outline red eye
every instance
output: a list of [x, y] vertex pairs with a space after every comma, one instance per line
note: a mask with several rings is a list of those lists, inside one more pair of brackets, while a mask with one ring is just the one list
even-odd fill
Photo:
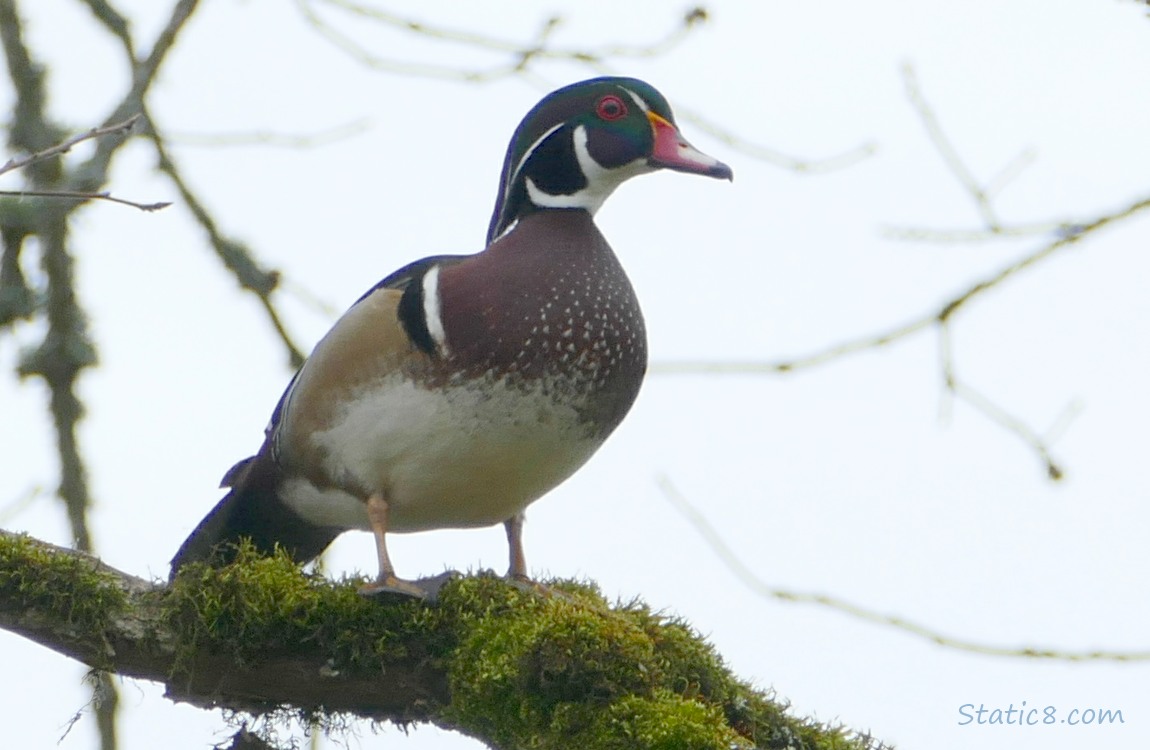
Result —
[[596, 106], [596, 111], [599, 117], [604, 120], [611, 121], [619, 119], [627, 114], [627, 109], [625, 104], [618, 96], [612, 95], [606, 95], [599, 100]]

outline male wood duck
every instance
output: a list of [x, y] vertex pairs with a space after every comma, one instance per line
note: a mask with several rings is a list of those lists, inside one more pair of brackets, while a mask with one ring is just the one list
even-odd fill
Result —
[[666, 99], [649, 84], [632, 78], [602, 77], [563, 87], [538, 102], [518, 127], [509, 144], [485, 249], [477, 254], [436, 256], [413, 262], [376, 284], [341, 317], [297, 373], [275, 409], [260, 451], [227, 471], [221, 486], [232, 488], [184, 543], [172, 561], [173, 574], [190, 561], [226, 562], [243, 536], [269, 553], [278, 544], [302, 563], [315, 558], [345, 529], [373, 531], [380, 565], [377, 579], [362, 590], [424, 596], [424, 588], [396, 576], [385, 545], [387, 533], [505, 524], [510, 550], [509, 578], [527, 580], [521, 537], [525, 508], [581, 467], [619, 424], [637, 396], [647, 365], [645, 327], [639, 304], [622, 266], [591, 218], [614, 189], [631, 177], [664, 168], [731, 180], [731, 168], [691, 146], [680, 133]]

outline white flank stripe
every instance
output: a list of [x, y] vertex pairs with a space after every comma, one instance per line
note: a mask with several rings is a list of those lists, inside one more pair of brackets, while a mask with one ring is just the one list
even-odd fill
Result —
[[441, 307], [438, 288], [439, 265], [435, 265], [423, 276], [423, 312], [429, 333], [441, 355], [448, 357], [449, 353], [445, 331], [441, 317]]

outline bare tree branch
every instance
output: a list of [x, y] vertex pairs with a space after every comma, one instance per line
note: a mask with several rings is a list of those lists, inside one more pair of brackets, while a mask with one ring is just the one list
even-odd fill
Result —
[[[669, 53], [710, 17], [703, 7], [692, 8], [660, 39], [641, 45], [613, 43], [589, 48], [570, 48], [549, 45], [550, 36], [563, 24], [560, 17], [547, 18], [533, 40], [518, 41], [416, 21], [377, 7], [347, 0], [295, 0], [300, 12], [315, 31], [357, 62], [372, 69], [394, 74], [481, 83], [514, 76], [531, 78], [531, 70], [537, 63], [561, 61], [582, 65], [599, 74], [615, 74], [608, 61], [651, 58]], [[354, 18], [365, 20], [386, 28], [418, 34], [433, 43], [458, 45], [511, 59], [488, 67], [467, 68], [420, 63], [378, 55], [325, 19], [318, 10], [320, 6], [336, 9]], [[831, 157], [816, 159], [794, 157], [750, 141], [694, 111], [678, 108], [680, 118], [739, 152], [789, 170], [815, 174], [846, 168], [875, 154], [878, 146], [868, 142]], [[536, 81], [538, 88], [550, 90], [553, 86], [545, 81]]]
[[32, 485], [15, 497], [0, 505], [0, 525], [6, 524], [18, 516], [30, 507], [45, 494], [43, 488], [38, 485]]
[[0, 175], [10, 171], [18, 170], [28, 165], [48, 158], [66, 153], [74, 146], [89, 139], [98, 138], [109, 135], [128, 135], [141, 116], [137, 113], [125, 120], [106, 126], [94, 128], [84, 133], [79, 134], [53, 146], [20, 158], [12, 158], [0, 166]]
[[[995, 232], [1001, 229], [1001, 223], [994, 210], [991, 201], [993, 191], [982, 186], [962, 159], [957, 150], [946, 136], [936, 115], [925, 98], [912, 65], [903, 64], [902, 72], [908, 99], [918, 114], [932, 142], [948, 168], [972, 198], [984, 222], [990, 231]], [[995, 190], [1000, 189], [1004, 182], [1003, 176], [1015, 177], [1021, 167], [1034, 159], [1025, 152], [1012, 161], [991, 184], [995, 185]]]
[[[85, 512], [90, 502], [84, 465], [76, 443], [76, 428], [83, 410], [74, 389], [81, 370], [96, 363], [96, 351], [88, 336], [86, 317], [77, 300], [73, 284], [73, 262], [66, 245], [68, 206], [48, 206], [36, 213], [4, 249], [15, 266], [26, 238], [33, 235], [39, 237], [47, 287], [44, 311], [49, 326], [41, 345], [24, 356], [19, 366], [20, 376], [39, 375], [47, 382], [61, 465], [61, 477], [58, 493], [66, 507], [75, 540], [82, 549], [92, 548]], [[18, 152], [54, 155], [59, 129], [46, 121], [43, 70], [24, 43], [21, 23], [13, 0], [0, 0], [0, 41], [4, 48], [9, 76], [16, 90], [15, 116], [9, 131], [9, 142]], [[45, 158], [31, 158], [23, 162], [24, 172], [34, 188], [51, 191], [67, 178], [59, 162]]]
[[[85, 141], [111, 135], [120, 135], [127, 136], [141, 116], [138, 112], [124, 121], [105, 126], [91, 129], [55, 145], [19, 158], [12, 158], [0, 167], [0, 174], [21, 169], [50, 158], [69, 152], [72, 147]], [[147, 212], [159, 210], [171, 206], [170, 202], [141, 203], [113, 196], [107, 191], [93, 192], [70, 190], [0, 190], [0, 195], [19, 197], [40, 197], [56, 199], [72, 199], [82, 202], [93, 200], [104, 200], [134, 207]]]
[[[548, 46], [549, 38], [562, 22], [560, 17], [546, 19], [533, 41], [525, 43], [467, 31], [462, 31], [406, 18], [377, 7], [345, 0], [297, 0], [296, 4], [304, 18], [314, 30], [346, 54], [367, 67], [396, 74], [473, 82], [486, 82], [522, 73], [534, 62], [540, 60], [574, 62], [584, 64], [598, 63], [610, 58], [648, 58], [666, 54], [680, 43], [699, 25], [707, 20], [706, 10], [693, 8], [662, 38], [646, 45], [610, 44], [595, 48], [572, 49]], [[433, 42], [459, 45], [508, 57], [510, 61], [485, 68], [466, 69], [450, 66], [417, 63], [378, 56], [325, 20], [316, 9], [317, 4], [337, 9], [352, 17], [421, 36]]]
[[[958, 378], [955, 368], [949, 322], [941, 322], [939, 326], [939, 340], [941, 367], [946, 390], [956, 398], [965, 402], [991, 420], [1018, 437], [1036, 453], [1044, 465], [1048, 477], [1053, 481], [1060, 481], [1065, 475], [1064, 468], [1051, 456], [1051, 438], [1044, 438], [1024, 422], [974, 388]], [[1074, 409], [1065, 409], [1057, 422], [1064, 428], [1069, 422], [1068, 416], [1074, 413]], [[1049, 434], [1056, 435], [1062, 431], [1050, 430]]]
[[[146, 97], [161, 67], [198, 4], [198, 0], [179, 0], [174, 6], [167, 22], [158, 35], [148, 55], [142, 61], [137, 59], [131, 37], [127, 33], [121, 34], [114, 13], [104, 0], [83, 0], [90, 5], [99, 20], [120, 40], [125, 52], [126, 61], [132, 70], [131, 86], [108, 119], [120, 119], [135, 113], [142, 113], [148, 126]], [[78, 174], [106, 175], [116, 147], [105, 141], [97, 141], [97, 148], [91, 159], [76, 170]], [[96, 190], [99, 185], [83, 185], [83, 189]]]
[[302, 365], [305, 355], [290, 337], [271, 298], [279, 283], [279, 272], [262, 268], [254, 258], [249, 248], [240, 241], [227, 237], [219, 228], [215, 219], [184, 179], [180, 170], [168, 152], [164, 137], [152, 128], [151, 137], [159, 159], [158, 169], [172, 180], [180, 194], [184, 204], [191, 212], [196, 221], [206, 233], [211, 246], [225, 266], [233, 275], [242, 287], [257, 296], [288, 354], [290, 367], [297, 368]]
[[927, 100], [919, 83], [913, 66], [908, 63], [903, 65], [902, 72], [908, 99], [923, 125], [932, 143], [948, 169], [964, 189], [974, 203], [984, 226], [977, 229], [944, 230], [921, 228], [885, 228], [882, 233], [890, 238], [903, 240], [941, 242], [980, 242], [998, 238], [1013, 238], [1076, 231], [1076, 225], [1066, 221], [1035, 222], [1022, 224], [1003, 224], [993, 206], [993, 198], [1037, 159], [1036, 150], [1025, 148], [984, 184], [976, 178], [944, 131], [937, 115]]
[[[333, 583], [305, 575], [284, 555], [264, 559], [241, 552], [239, 562], [226, 568], [186, 568], [169, 588], [118, 571], [89, 556], [0, 530], [0, 626], [98, 669], [166, 684], [168, 698], [205, 708], [223, 708], [266, 718], [290, 713], [326, 726], [339, 714], [403, 723], [428, 722], [472, 736], [494, 747], [700, 747], [745, 750], [786, 746], [876, 750], [882, 746], [867, 735], [788, 716], [786, 708], [733, 676], [713, 649], [682, 623], [660, 616], [636, 601], [612, 607], [589, 585], [556, 581], [558, 594], [538, 593], [488, 575], [457, 579], [444, 585], [435, 606], [409, 599], [388, 603], [359, 596], [354, 582]], [[643, 741], [641, 727], [658, 724], [660, 742]]]
[[991, 656], [1074, 662], [1093, 661], [1137, 662], [1150, 661], [1150, 651], [1126, 651], [1099, 649], [1076, 651], [1065, 649], [1031, 646], [1012, 647], [987, 644], [945, 634], [940, 631], [896, 615], [885, 614], [830, 595], [801, 592], [772, 586], [767, 583], [739, 558], [703, 514], [698, 511], [674, 485], [668, 477], [660, 475], [656, 481], [667, 500], [686, 519], [738, 581], [761, 598], [791, 603], [812, 604], [840, 612], [854, 618], [896, 629], [946, 648]]
[[[940, 337], [947, 335], [949, 325], [957, 312], [985, 293], [998, 287], [1019, 274], [1037, 266], [1083, 239], [1150, 209], [1150, 197], [1134, 202], [1119, 210], [1074, 226], [1076, 230], [1066, 232], [967, 288], [941, 305], [915, 319], [882, 332], [855, 339], [792, 358], [770, 361], [733, 362], [715, 361], [675, 361], [651, 364], [650, 373], [657, 375], [698, 374], [779, 374], [826, 364], [845, 356], [899, 342], [923, 330], [937, 327]], [[1041, 439], [1037, 432], [982, 395], [978, 391], [954, 377], [954, 365], [946, 345], [940, 345], [942, 355], [941, 370], [946, 389], [1016, 435], [1037, 452], [1049, 477], [1056, 481], [1064, 477], [1064, 470], [1050, 455], [1048, 440]]]
[[128, 51], [130, 58], [135, 59], [134, 42], [131, 36], [128, 20], [105, 0], [80, 0], [88, 6], [93, 15], [111, 34], [117, 38]]
[[[84, 0], [96, 17], [124, 45], [133, 73], [131, 90], [107, 122], [113, 124], [66, 141], [62, 128], [47, 120], [45, 70], [25, 44], [15, 0], [0, 0], [0, 41], [17, 97], [8, 134], [13, 151], [29, 153], [30, 157], [10, 163], [5, 171], [21, 168], [29, 188], [9, 194], [53, 197], [34, 211], [18, 211], [14, 200], [0, 207], [4, 256], [0, 268], [0, 319], [6, 325], [19, 318], [43, 314], [48, 330], [41, 344], [23, 357], [18, 367], [21, 377], [38, 376], [46, 381], [60, 464], [59, 496], [63, 502], [76, 544], [84, 551], [93, 547], [86, 514], [91, 502], [85, 466], [78, 443], [77, 429], [85, 411], [76, 391], [81, 372], [97, 362], [95, 345], [89, 337], [86, 316], [75, 291], [73, 261], [67, 240], [70, 214], [88, 200], [106, 200], [153, 211], [161, 204], [143, 204], [114, 197], [102, 189], [108, 178], [112, 157], [126, 140], [107, 136], [126, 132], [144, 110], [143, 97], [196, 3], [181, 0], [148, 58], [138, 64], [126, 20], [106, 0]], [[98, 675], [93, 697], [102, 750], [114, 750], [116, 745], [115, 712], [117, 701], [114, 684]], [[30, 292], [20, 269], [20, 255], [28, 238], [36, 238], [46, 281], [43, 304], [29, 306]], [[63, 160], [50, 158], [89, 138], [96, 144], [91, 157], [66, 169]]]
[[981, 228], [965, 229], [943, 229], [919, 227], [885, 227], [880, 230], [883, 236], [894, 240], [920, 242], [949, 243], [982, 243], [994, 240], [1008, 240], [1053, 234], [1072, 233], [1079, 229], [1076, 225], [1068, 221], [1050, 221], [1002, 226], [996, 229]]
[[991, 197], [1033, 160], [1033, 152], [1025, 151], [1009, 163], [984, 187], [978, 182], [944, 133], [937, 117], [923, 95], [912, 67], [906, 64], [903, 73], [909, 98], [937, 149], [951, 172], [970, 195], [986, 226], [975, 230], [886, 229], [884, 233], [895, 238], [950, 242], [1023, 237], [1039, 233], [1054, 234], [1045, 244], [953, 297], [938, 309], [898, 326], [793, 358], [763, 362], [678, 361], [654, 364], [650, 369], [653, 374], [753, 374], [782, 373], [824, 364], [857, 352], [879, 348], [900, 341], [928, 328], [938, 327], [941, 358], [940, 368], [945, 390], [1017, 436], [1037, 454], [1051, 480], [1058, 481], [1065, 475], [1064, 469], [1051, 456], [1049, 439], [1045, 439], [1034, 429], [957, 376], [949, 340], [950, 325], [953, 315], [966, 304], [1024, 271], [1043, 262], [1085, 236], [1140, 213], [1150, 206], [1150, 198], [1137, 201], [1120, 210], [1083, 222], [1064, 221], [1025, 225], [1007, 225], [1002, 223], [993, 208]]
[[[283, 343], [287, 352], [290, 366], [294, 368], [303, 363], [304, 355], [291, 339], [270, 296], [278, 284], [279, 272], [263, 270], [259, 266], [246, 246], [225, 236], [218, 228], [216, 221], [188, 185], [166, 147], [166, 143], [149, 112], [146, 97], [161, 65], [173, 47], [177, 38], [198, 6], [198, 0], [178, 0], [166, 24], [158, 36], [148, 56], [142, 61], [136, 61], [131, 35], [118, 33], [119, 24], [114, 13], [108, 12], [108, 5], [102, 0], [85, 0], [104, 24], [121, 40], [125, 54], [134, 71], [133, 85], [117, 107], [115, 112], [134, 111], [143, 113], [159, 162], [159, 169], [171, 179], [194, 217], [204, 230], [214, 251], [243, 288], [257, 295], [277, 335]], [[98, 152], [92, 161], [105, 167], [112, 153]]]
[[703, 131], [738, 152], [759, 160], [796, 172], [810, 174], [821, 174], [850, 167], [878, 153], [878, 145], [871, 141], [865, 142], [839, 154], [815, 159], [795, 157], [753, 142], [721, 126], [693, 110], [678, 108], [678, 118], [691, 124], [692, 128]]
[[184, 146], [203, 147], [267, 146], [300, 149], [319, 147], [347, 139], [366, 132], [371, 124], [365, 118], [312, 133], [294, 134], [264, 130], [242, 133], [218, 133], [214, 134], [192, 133], [166, 133], [166, 143]]
[[133, 207], [146, 212], [152, 212], [169, 207], [172, 203], [166, 202], [142, 203], [113, 196], [107, 191], [97, 193], [63, 190], [0, 190], [0, 195], [16, 197], [37, 197], [57, 199], [71, 199], [81, 203], [93, 200], [104, 200]]

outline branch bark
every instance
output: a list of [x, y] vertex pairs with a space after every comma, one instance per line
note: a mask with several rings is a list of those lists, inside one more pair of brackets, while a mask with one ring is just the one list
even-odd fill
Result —
[[[88, 554], [0, 530], [0, 540], [9, 554], [0, 553], [0, 628], [14, 632], [93, 668], [166, 684], [170, 698], [204, 708], [225, 708], [259, 714], [278, 704], [351, 713], [367, 718], [400, 721], [428, 720], [428, 705], [447, 703], [446, 681], [442, 671], [402, 658], [390, 660], [377, 674], [340, 674], [320, 649], [306, 648], [287, 654], [272, 655], [238, 668], [233, 653], [216, 653], [209, 647], [198, 653], [189, 653], [171, 622], [169, 589], [108, 566]], [[61, 597], [38, 598], [39, 585], [63, 587], [73, 600], [86, 603], [79, 612]], [[97, 609], [89, 613], [87, 603], [99, 603]]]
[[869, 736], [791, 716], [772, 697], [733, 678], [713, 649], [681, 622], [669, 620], [636, 603], [611, 607], [588, 585], [559, 581], [547, 592], [523, 590], [492, 576], [463, 577], [445, 585], [435, 606], [413, 601], [381, 602], [359, 596], [354, 581], [333, 582], [304, 574], [285, 557], [261, 558], [243, 549], [236, 564], [218, 569], [190, 565], [170, 586], [146, 581], [113, 568], [83, 553], [0, 530], [0, 626], [97, 669], [166, 684], [168, 698], [206, 708], [225, 708], [262, 718], [290, 713], [323, 723], [340, 714], [397, 722], [429, 722], [466, 733], [494, 747], [620, 747], [765, 748], [769, 747], [870, 749], [883, 747]]

